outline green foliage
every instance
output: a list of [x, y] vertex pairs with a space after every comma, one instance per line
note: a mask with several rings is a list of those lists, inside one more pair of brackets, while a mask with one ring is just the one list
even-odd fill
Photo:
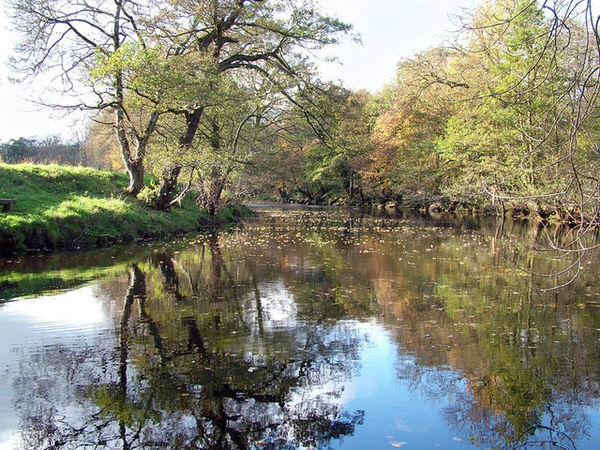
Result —
[[[68, 0], [46, 1], [16, 0], [9, 2], [14, 26], [22, 35], [15, 64], [28, 73], [35, 74], [45, 70], [53, 72], [66, 90], [76, 93], [82, 87], [78, 108], [99, 110], [97, 120], [116, 131], [118, 145], [130, 179], [128, 190], [135, 196], [144, 188], [143, 175], [148, 152], [152, 152], [152, 163], [161, 179], [156, 201], [152, 202], [157, 208], [167, 210], [175, 196], [178, 176], [184, 168], [202, 168], [210, 178], [209, 203], [217, 203], [227, 179], [222, 174], [230, 171], [231, 154], [223, 164], [222, 141], [217, 149], [213, 142], [215, 137], [197, 136], [203, 114], [210, 115], [207, 121], [215, 123], [226, 141], [234, 135], [226, 121], [229, 115], [239, 125], [239, 117], [231, 112], [247, 112], [240, 104], [254, 101], [267, 103], [278, 95], [274, 92], [291, 91], [311, 81], [314, 70], [305, 55], [331, 44], [350, 32], [351, 26], [321, 13], [313, 0], [263, 1], [196, 1], [162, 0], [151, 5], [130, 0], [111, 2], [92, 0], [74, 9]], [[237, 109], [230, 104], [232, 91], [245, 90], [244, 95], [263, 83], [253, 97], [241, 100]], [[96, 94], [94, 107], [88, 100], [90, 92]]]
[[34, 156], [35, 152], [34, 148], [35, 140], [23, 138], [20, 138], [0, 145], [0, 156], [5, 163], [15, 163], [22, 162]]
[[534, 211], [569, 209], [568, 203], [578, 200], [569, 192], [575, 173], [584, 174], [599, 161], [590, 151], [590, 142], [584, 137], [597, 133], [591, 123], [580, 127], [581, 139], [574, 146], [571, 97], [576, 94], [568, 91], [578, 82], [573, 78], [573, 55], [581, 54], [585, 47], [577, 23], [568, 24], [573, 32], [568, 42], [555, 35], [556, 24], [551, 17], [545, 17], [541, 6], [528, 1], [500, 0], [480, 7], [471, 20], [473, 25], [468, 38], [468, 51], [456, 55], [452, 62], [453, 70], [468, 80], [469, 90], [461, 98], [462, 106], [455, 109], [440, 140], [440, 154], [447, 169], [448, 181], [442, 187], [442, 193], [458, 202], [481, 206], [499, 201], [513, 207]]
[[[365, 165], [361, 169], [367, 185], [368, 195], [372, 200], [382, 202], [401, 199], [405, 202], [419, 202], [424, 191], [431, 200], [440, 194], [439, 186], [444, 180], [445, 173], [441, 170], [439, 162], [439, 139], [444, 127], [452, 112], [452, 105], [448, 98], [450, 88], [438, 79], [451, 77], [447, 73], [451, 59], [451, 53], [441, 48], [436, 48], [399, 63], [395, 81], [378, 94], [373, 104], [377, 111], [377, 116], [373, 130], [373, 151], [369, 154]], [[432, 73], [442, 74], [433, 78]], [[456, 87], [464, 90], [463, 86]]]
[[[129, 0], [112, 4], [87, 4], [71, 15], [67, 0], [31, 2], [15, 0], [15, 23], [25, 36], [21, 50], [24, 65], [35, 72], [64, 58], [62, 67], [71, 67], [100, 97], [98, 120], [113, 136], [92, 136], [89, 142], [107, 147], [96, 153], [114, 156], [111, 147], [120, 147], [130, 178], [129, 191], [159, 209], [169, 209], [177, 195], [179, 177], [198, 190], [198, 202], [213, 216], [225, 199], [279, 196], [283, 201], [317, 204], [403, 204], [425, 206], [442, 200], [449, 207], [507, 206], [569, 215], [591, 208], [590, 220], [597, 220], [597, 174], [600, 164], [596, 143], [600, 137], [596, 108], [598, 55], [590, 52], [590, 39], [582, 18], [568, 12], [565, 21], [545, 12], [548, 6], [527, 0], [494, 0], [482, 3], [471, 13], [462, 15], [466, 25], [454, 48], [434, 48], [399, 62], [395, 80], [376, 95], [319, 82], [305, 50], [315, 50], [334, 43], [350, 32], [351, 26], [320, 13], [312, 0], [225, 2], [163, 0], [151, 9], [138, 8]], [[32, 142], [22, 139], [2, 145], [0, 151], [6, 163], [32, 159]], [[102, 21], [82, 35], [75, 33], [71, 23]], [[151, 168], [159, 183], [143, 190], [143, 170]], [[65, 42], [79, 42], [71, 54], [62, 47]], [[45, 233], [51, 243], [57, 231]]]
[[[544, 216], [553, 210], [562, 215], [588, 209], [588, 215], [593, 221], [597, 189], [593, 181], [600, 163], [594, 142], [598, 135], [595, 95], [582, 95], [580, 74], [589, 73], [593, 79], [598, 57], [586, 51], [586, 37], [579, 19], [562, 25], [544, 13], [543, 5], [524, 0], [497, 0], [482, 4], [470, 16], [464, 15], [465, 27], [458, 46], [452, 49], [436, 48], [418, 54], [399, 63], [395, 80], [362, 107], [362, 122], [368, 124], [362, 144], [350, 143], [358, 158], [345, 160], [360, 176], [361, 202], [386, 204], [390, 202], [424, 206], [440, 201], [447, 207], [506, 207], [539, 212]], [[327, 152], [315, 145], [306, 154], [306, 173], [302, 177], [315, 189], [321, 180], [335, 181], [340, 154], [330, 140], [324, 140]], [[341, 110], [342, 137], [356, 121]], [[563, 26], [568, 26], [568, 37], [556, 31]]]
[[4, 254], [27, 249], [49, 249], [103, 246], [145, 238], [155, 238], [176, 233], [193, 231], [206, 224], [192, 200], [183, 201], [182, 208], [177, 208], [169, 213], [159, 212], [148, 208], [126, 195], [127, 178], [126, 174], [78, 167], [66, 167], [54, 165], [44, 166], [28, 164], [10, 165], [0, 164], [0, 197], [17, 198], [12, 212], [0, 214], [0, 247]]
[[79, 143], [75, 142], [66, 142], [58, 136], [49, 136], [43, 139], [25, 138], [21, 138], [0, 144], [0, 159], [6, 163], [21, 163], [23, 162], [76, 164], [85, 162], [85, 157]]
[[353, 93], [336, 84], [318, 86], [312, 93], [299, 92], [296, 99], [283, 110], [276, 125], [277, 133], [274, 139], [269, 142], [269, 150], [260, 161], [259, 171], [247, 171], [263, 189], [254, 195], [266, 195], [276, 193], [285, 202], [316, 204], [345, 204], [355, 202], [360, 195], [360, 181], [358, 171], [362, 158], [368, 152], [371, 123], [365, 122], [366, 107], [371, 97], [365, 90]]

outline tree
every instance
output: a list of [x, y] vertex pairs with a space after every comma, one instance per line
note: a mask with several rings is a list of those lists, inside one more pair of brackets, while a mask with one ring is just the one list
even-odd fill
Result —
[[99, 0], [83, 1], [14, 0], [10, 2], [12, 19], [16, 30], [21, 33], [22, 39], [16, 48], [18, 56], [13, 59], [14, 65], [27, 76], [35, 76], [47, 71], [54, 77], [55, 83], [63, 89], [63, 94], [73, 94], [74, 100], [72, 104], [53, 105], [69, 109], [111, 110], [114, 115], [113, 124], [120, 147], [123, 162], [130, 178], [129, 191], [134, 196], [143, 188], [144, 160], [148, 141], [155, 128], [159, 113], [156, 109], [142, 121], [135, 121], [126, 99], [131, 85], [135, 89], [135, 75], [127, 63], [144, 61], [148, 51], [145, 26], [149, 21], [151, 8], [147, 5], [131, 0], [118, 0], [107, 2]]
[[298, 91], [294, 99], [280, 113], [274, 138], [270, 143], [270, 151], [266, 153], [253, 173], [262, 187], [261, 194], [271, 194], [275, 191], [283, 201], [316, 204], [335, 204], [358, 202], [361, 195], [359, 168], [364, 157], [368, 151], [371, 122], [365, 120], [365, 108], [371, 97], [365, 90], [355, 93], [334, 84], [319, 85], [310, 92]]
[[396, 199], [421, 206], [424, 201], [430, 201], [441, 193], [439, 187], [444, 181], [446, 173], [440, 162], [440, 147], [439, 142], [447, 122], [456, 107], [452, 97], [469, 89], [469, 85], [460, 77], [452, 73], [450, 65], [453, 56], [451, 52], [443, 48], [434, 48], [399, 63], [395, 80], [380, 93], [376, 101], [377, 116], [373, 126], [372, 139], [372, 150], [361, 169], [369, 190], [368, 196], [383, 203]]
[[[176, 166], [188, 171], [189, 177], [188, 187], [193, 185], [195, 190], [199, 192], [197, 203], [212, 215], [216, 214], [223, 193], [231, 178], [241, 166], [253, 163], [268, 138], [277, 116], [277, 103], [282, 100], [270, 83], [266, 83], [254, 73], [249, 72], [243, 77], [226, 74], [213, 84], [212, 96], [219, 100], [203, 111], [192, 147], [180, 147], [178, 138], [188, 125], [175, 114], [167, 127], [164, 120], [157, 130], [161, 138], [153, 142], [153, 155], [151, 162], [158, 177]], [[168, 209], [186, 193], [185, 188], [176, 199], [172, 199], [159, 188], [157, 194], [149, 193], [151, 199], [159, 209]]]
[[[320, 48], [337, 42], [338, 38], [350, 30], [350, 26], [339, 21], [319, 14], [312, 2], [293, 0], [283, 2], [244, 0], [230, 1], [198, 2], [192, 1], [172, 2], [170, 11], [157, 26], [157, 30], [168, 38], [167, 54], [194, 55], [208, 65], [213, 78], [208, 83], [208, 88], [201, 86], [197, 93], [203, 94], [213, 89], [219, 78], [230, 72], [253, 71], [284, 92], [307, 84], [311, 77], [306, 58], [300, 53]], [[203, 116], [210, 104], [197, 101], [197, 95], [170, 108], [169, 112], [183, 118], [185, 125], [178, 139], [178, 144], [183, 154], [193, 146]], [[158, 192], [158, 207], [169, 207], [176, 189], [178, 178], [183, 166], [174, 164], [162, 174]], [[195, 83], [189, 88], [194, 89]]]
[[85, 156], [85, 165], [101, 169], [117, 169], [122, 163], [120, 147], [112, 125], [112, 113], [107, 110], [103, 110], [90, 119], [88, 124], [87, 135], [83, 145], [83, 149]]
[[33, 139], [28, 139], [22, 137], [16, 140], [12, 140], [4, 144], [0, 145], [0, 155], [5, 163], [17, 163], [26, 161], [35, 155], [35, 149], [36, 141]]
[[472, 80], [474, 95], [464, 98], [470, 105], [450, 120], [443, 145], [446, 157], [456, 170], [456, 183], [450, 187], [450, 192], [460, 192], [464, 186], [474, 186], [467, 195], [479, 202], [486, 195], [504, 202], [523, 205], [528, 210], [537, 210], [545, 218], [553, 211], [560, 220], [580, 224], [582, 236], [590, 232], [598, 223], [600, 198], [596, 176], [600, 160], [596, 142], [599, 130], [596, 122], [598, 74], [599, 68], [597, 31], [590, 1], [578, 2], [566, 0], [538, 2], [510, 0], [502, 0], [483, 6], [465, 20], [466, 45], [460, 46], [456, 65]]
[[[286, 75], [298, 85], [306, 82], [306, 58], [298, 51], [311, 50], [336, 42], [339, 35], [349, 32], [349, 26], [336, 20], [319, 14], [311, 2], [290, 0], [284, 2], [249, 0], [209, 0], [165, 1], [154, 4], [130, 0], [79, 2], [36, 0], [16, 0], [12, 3], [14, 23], [23, 36], [15, 63], [29, 75], [36, 75], [45, 70], [55, 71], [67, 91], [77, 93], [76, 103], [70, 107], [114, 111], [113, 122], [123, 160], [130, 177], [129, 191], [136, 196], [143, 187], [144, 159], [160, 118], [165, 115], [181, 117], [184, 124], [177, 143], [183, 153], [192, 148], [203, 115], [207, 108], [219, 102], [211, 94], [221, 75], [242, 69], [254, 71], [278, 86], [284, 87], [277, 76]], [[175, 163], [162, 174], [159, 188], [157, 206], [167, 209], [171, 203], [182, 166]], [[83, 86], [96, 98], [95, 103], [87, 99]]]
[[[210, 95], [220, 76], [227, 72], [245, 69], [254, 71], [278, 85], [276, 74], [283, 74], [294, 79], [297, 84], [305, 83], [306, 58], [298, 52], [320, 48], [336, 42], [339, 36], [349, 31], [348, 25], [318, 13], [312, 2], [292, 0], [282, 2], [255, 0], [165, 0], [158, 4], [129, 0], [81, 2], [34, 0], [16, 0], [12, 2], [14, 23], [23, 36], [16, 65], [32, 76], [46, 70], [56, 71], [67, 91], [77, 91], [77, 101], [72, 107], [114, 111], [113, 123], [125, 166], [130, 176], [130, 192], [136, 196], [143, 187], [144, 158], [160, 117], [167, 113], [181, 117], [186, 124], [177, 141], [183, 152], [193, 147], [202, 115], [214, 100]], [[166, 209], [170, 205], [182, 166], [174, 164], [162, 174], [157, 205]], [[90, 104], [80, 86], [85, 86], [97, 100]]]
[[42, 139], [26, 138], [19, 138], [0, 145], [0, 155], [5, 162], [10, 163], [30, 162], [47, 164], [52, 163], [75, 164], [79, 164], [83, 162], [84, 157], [81, 144], [77, 142], [64, 142], [60, 136], [48, 136]]
[[[547, 49], [551, 24], [544, 17], [542, 9], [528, 1], [503, 0], [482, 6], [473, 16], [468, 37], [467, 50], [459, 53], [453, 62], [455, 69], [468, 79], [471, 89], [462, 98], [469, 107], [459, 108], [449, 121], [442, 144], [443, 157], [453, 169], [452, 180], [444, 190], [449, 195], [470, 204], [481, 204], [489, 199], [487, 191], [494, 197], [499, 191], [533, 199], [539, 194], [557, 188], [564, 182], [562, 174], [556, 170], [557, 150], [565, 139], [565, 122], [556, 117], [556, 111], [561, 109], [561, 86], [568, 82], [567, 73]], [[496, 26], [499, 17], [510, 17], [510, 26]], [[525, 206], [529, 209], [541, 209], [534, 204]]]
[[[309, 196], [309, 201], [319, 203], [327, 199], [327, 203], [332, 204], [362, 202], [363, 198], [360, 175], [358, 168], [371, 149], [369, 140], [373, 122], [369, 117], [367, 108], [371, 99], [367, 91], [361, 91], [354, 93], [340, 86], [332, 84], [323, 87], [321, 94], [299, 111], [304, 117], [308, 134], [313, 136], [314, 141], [307, 153], [307, 163], [305, 167], [305, 179], [308, 187], [304, 190]], [[318, 186], [316, 197], [308, 192]]]

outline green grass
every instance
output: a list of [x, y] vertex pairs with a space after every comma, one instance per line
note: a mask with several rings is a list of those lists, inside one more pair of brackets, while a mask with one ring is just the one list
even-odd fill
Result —
[[[90, 168], [50, 165], [18, 164], [14, 165], [0, 164], [0, 198], [15, 198], [17, 202], [9, 213], [0, 213], [0, 253], [5, 254], [34, 249], [50, 250], [99, 247], [141, 239], [166, 237], [172, 234], [190, 232], [215, 224], [219, 221], [198, 210], [192, 199], [184, 199], [181, 208], [175, 208], [167, 213], [154, 210], [127, 196], [125, 192], [128, 182], [126, 174], [106, 171], [99, 171]], [[220, 217], [226, 220], [233, 217]], [[232, 214], [226, 211], [222, 214]]]

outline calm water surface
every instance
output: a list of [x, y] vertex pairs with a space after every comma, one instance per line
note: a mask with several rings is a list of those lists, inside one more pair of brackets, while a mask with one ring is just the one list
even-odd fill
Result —
[[0, 299], [10, 300], [0, 306], [0, 355], [3, 381], [0, 385], [0, 448], [54, 448], [358, 448], [565, 448], [600, 449], [600, 262], [597, 254], [589, 254], [577, 263], [579, 278], [560, 291], [540, 291], [558, 281], [540, 276], [567, 266], [571, 257], [544, 251], [545, 230], [522, 223], [458, 218], [381, 217], [339, 210], [265, 209], [239, 229], [218, 235], [189, 237], [170, 243], [82, 253], [0, 260]]

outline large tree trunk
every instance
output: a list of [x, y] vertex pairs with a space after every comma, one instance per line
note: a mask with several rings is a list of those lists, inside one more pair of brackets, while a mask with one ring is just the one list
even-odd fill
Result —
[[128, 191], [130, 195], [135, 196], [144, 188], [144, 169], [143, 158], [135, 158], [131, 153], [129, 142], [125, 135], [123, 124], [119, 125], [117, 122], [117, 136], [120, 144], [122, 159], [129, 178]]
[[211, 192], [208, 199], [207, 206], [208, 213], [213, 216], [217, 214], [219, 207], [220, 200], [222, 192], [224, 188], [224, 183], [221, 181], [219, 181], [214, 183], [212, 187]]
[[207, 191], [203, 191], [196, 201], [196, 203], [201, 209], [206, 208], [208, 213], [213, 216], [214, 216], [218, 213], [221, 197], [226, 185], [230, 173], [232, 169], [232, 167], [227, 168], [224, 173], [220, 166], [214, 166], [212, 169], [210, 178], [207, 183], [208, 185]]
[[212, 178], [207, 200], [207, 207], [208, 213], [212, 216], [216, 215], [218, 211], [220, 199], [224, 188], [225, 181], [225, 177], [223, 176], [219, 167], [214, 167], [212, 171], [211, 178]]
[[124, 156], [123, 158], [126, 170], [129, 176], [129, 182], [128, 191], [132, 196], [136, 196], [144, 187], [144, 167], [142, 159], [132, 160], [126, 160]]
[[301, 187], [297, 187], [298, 192], [304, 196], [307, 200], [308, 204], [313, 204], [314, 198], [311, 192], [310, 191], [310, 187], [307, 187], [307, 189], [302, 189]]
[[174, 196], [177, 186], [178, 178], [183, 166], [176, 166], [172, 168], [165, 170], [161, 177], [157, 194], [154, 205], [158, 210], [167, 211], [171, 208], [171, 204], [175, 196]]
[[136, 196], [144, 188], [144, 173], [143, 158], [139, 157], [136, 158], [132, 153], [131, 145], [127, 135], [125, 115], [122, 106], [124, 101], [122, 76], [119, 73], [116, 78], [116, 101], [117, 105], [115, 113], [116, 117], [116, 135], [120, 146], [122, 159], [127, 172], [129, 176], [129, 182], [128, 191], [132, 196]]
[[279, 194], [281, 198], [284, 203], [290, 203], [291, 199], [291, 195], [287, 190], [285, 187], [286, 186], [282, 184], [280, 188], [279, 186], [277, 189]]
[[[179, 175], [184, 166], [179, 165], [164, 171], [160, 181], [155, 204], [156, 208], [164, 211], [169, 210], [174, 199]], [[179, 140], [179, 146], [184, 150], [189, 149], [194, 140], [197, 131], [205, 108], [200, 108], [186, 114], [186, 130]]]

